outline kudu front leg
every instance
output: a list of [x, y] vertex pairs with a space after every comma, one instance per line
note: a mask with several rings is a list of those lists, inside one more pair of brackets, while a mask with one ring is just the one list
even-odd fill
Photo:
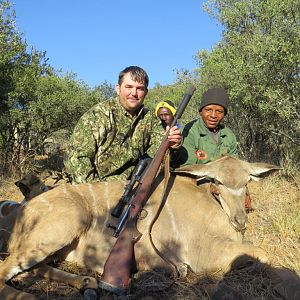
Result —
[[67, 271], [60, 270], [45, 264], [40, 265], [40, 266], [33, 270], [33, 274], [41, 276], [50, 280], [54, 280], [55, 281], [64, 283], [76, 288], [76, 289], [81, 290], [89, 288], [92, 289], [97, 289], [98, 284], [96, 279], [92, 277], [88, 276], [83, 276], [66, 272]]

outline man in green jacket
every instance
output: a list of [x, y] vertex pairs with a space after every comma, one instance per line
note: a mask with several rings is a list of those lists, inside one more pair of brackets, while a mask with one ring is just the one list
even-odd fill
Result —
[[202, 96], [199, 110], [200, 118], [194, 120], [185, 125], [182, 133], [184, 138], [183, 146], [176, 155], [176, 163], [181, 166], [183, 165], [198, 164], [204, 164], [214, 160], [226, 154], [237, 157], [237, 141], [235, 135], [231, 130], [221, 123], [227, 113], [228, 96], [226, 92], [223, 88], [212, 88], [205, 92]]
[[[199, 110], [200, 119], [199, 118], [188, 123], [184, 128], [182, 133], [183, 135], [184, 141], [182, 146], [176, 154], [175, 162], [175, 166], [179, 166], [195, 164], [204, 164], [217, 159], [224, 155], [228, 155], [237, 157], [237, 140], [232, 130], [225, 126], [222, 122], [227, 113], [228, 101], [228, 96], [224, 88], [211, 88], [202, 95]], [[247, 210], [251, 210], [251, 199], [248, 191], [245, 201], [245, 206]], [[212, 189], [212, 193], [216, 192]]]
[[[130, 66], [120, 72], [116, 89], [118, 97], [101, 102], [93, 107], [81, 117], [72, 134], [67, 155], [65, 162], [65, 170], [70, 178], [72, 183], [78, 183], [98, 181], [121, 180], [129, 179], [138, 161], [146, 155], [153, 156], [157, 150], [164, 136], [164, 132], [154, 113], [148, 110], [143, 103], [148, 91], [148, 85], [149, 79], [147, 73], [141, 68], [137, 66]], [[179, 147], [182, 140], [181, 134], [178, 128], [175, 126], [170, 129], [168, 138], [170, 142], [170, 148], [175, 149]]]

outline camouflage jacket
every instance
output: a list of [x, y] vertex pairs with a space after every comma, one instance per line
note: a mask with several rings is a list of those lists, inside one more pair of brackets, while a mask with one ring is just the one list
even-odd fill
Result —
[[138, 114], [134, 117], [127, 113], [120, 104], [118, 98], [101, 102], [93, 107], [81, 117], [75, 128], [70, 140], [68, 153], [65, 163], [65, 170], [71, 178], [72, 183], [77, 183], [97, 181], [106, 181], [114, 179], [125, 180], [129, 178], [137, 162], [142, 155], [146, 153], [152, 157], [158, 148], [163, 138], [163, 131], [159, 123], [152, 112], [143, 106], [139, 110]]
[[185, 125], [182, 132], [184, 140], [182, 147], [176, 153], [176, 157], [173, 157], [174, 165], [177, 167], [185, 165], [198, 164], [204, 164], [217, 159], [224, 155], [229, 155], [237, 157], [237, 141], [233, 132], [222, 124], [220, 124], [214, 140], [213, 133], [208, 130], [201, 117], [197, 119], [192, 121]]

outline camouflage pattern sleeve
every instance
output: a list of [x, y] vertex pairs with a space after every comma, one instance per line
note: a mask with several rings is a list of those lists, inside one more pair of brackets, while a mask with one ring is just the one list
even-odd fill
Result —
[[69, 147], [67, 157], [65, 164], [66, 171], [70, 176], [73, 183], [78, 183], [89, 182], [93, 181], [93, 176], [90, 176], [88, 180], [86, 179], [89, 174], [95, 170], [93, 164], [96, 148], [96, 143], [95, 134], [97, 131], [97, 135], [102, 131], [101, 127], [104, 122], [104, 118], [98, 118], [93, 110], [90, 110], [82, 116], [76, 126], [70, 139]]

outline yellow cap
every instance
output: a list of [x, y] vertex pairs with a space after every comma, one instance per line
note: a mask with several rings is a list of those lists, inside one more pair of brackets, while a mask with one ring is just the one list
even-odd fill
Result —
[[158, 116], [158, 110], [161, 108], [168, 108], [171, 112], [173, 115], [174, 116], [176, 112], [176, 111], [175, 107], [171, 101], [161, 101], [163, 102], [159, 102], [156, 107], [155, 111], [155, 115]]

